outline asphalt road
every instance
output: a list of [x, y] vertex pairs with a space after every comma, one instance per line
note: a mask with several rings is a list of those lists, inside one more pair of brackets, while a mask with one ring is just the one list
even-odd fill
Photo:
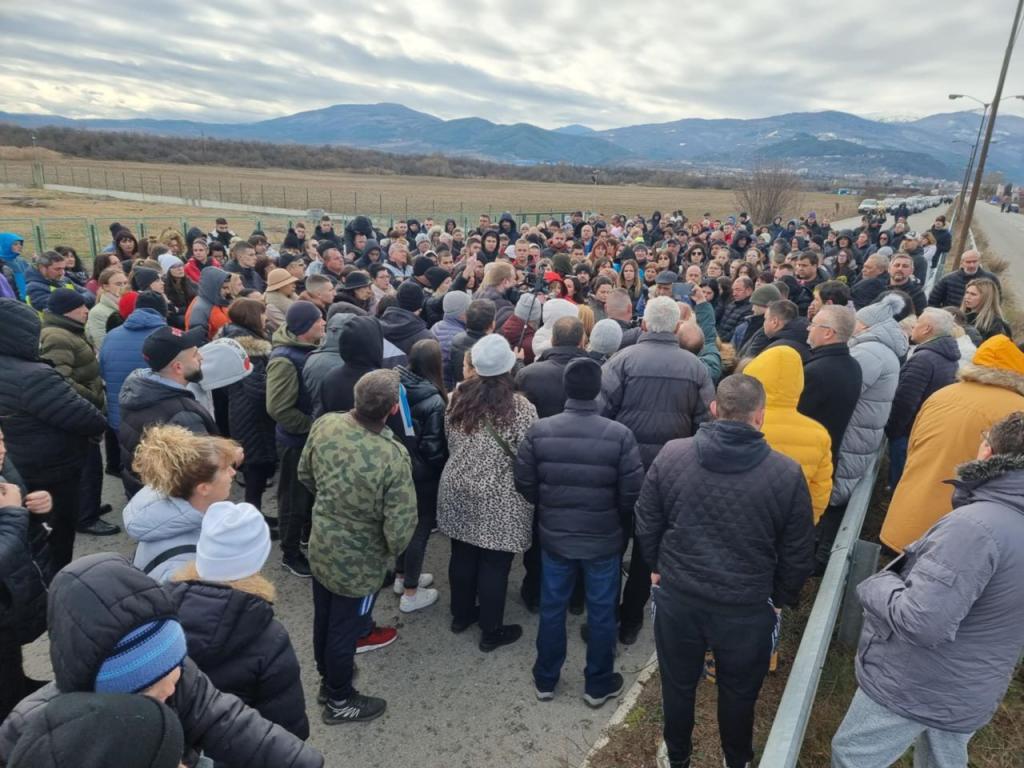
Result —
[[[911, 229], [920, 233], [932, 227], [936, 216], [942, 214], [946, 206], [940, 205], [912, 215], [907, 219]], [[831, 225], [835, 230], [854, 229], [860, 226], [860, 215], [839, 221], [833, 221]], [[890, 213], [884, 225], [885, 230], [891, 228], [896, 221]]]
[[[1001, 279], [1018, 299], [1024, 299], [1024, 260], [1021, 255], [1024, 251], [1024, 214], [1008, 213], [1000, 213], [999, 207], [985, 202], [978, 202], [975, 209], [972, 226], [975, 230], [980, 229], [988, 239], [990, 252], [1009, 261], [1010, 265], [1009, 271]], [[985, 254], [981, 254], [983, 265]]]
[[[483, 768], [487, 766], [535, 768], [578, 766], [615, 708], [614, 699], [595, 711], [582, 702], [585, 649], [578, 632], [584, 617], [568, 616], [568, 658], [554, 701], [541, 703], [535, 699], [532, 678], [537, 619], [526, 611], [517, 594], [523, 571], [518, 557], [509, 583], [506, 622], [524, 624], [524, 637], [517, 643], [486, 655], [477, 649], [479, 633], [475, 628], [457, 636], [449, 632], [448, 539], [439, 533], [430, 538], [424, 569], [433, 574], [442, 596], [434, 606], [409, 615], [398, 612], [398, 598], [390, 590], [382, 592], [374, 612], [377, 623], [398, 627], [399, 639], [388, 648], [358, 656], [360, 691], [387, 699], [387, 713], [368, 724], [324, 726], [315, 699], [318, 682], [312, 655], [312, 607], [310, 582], [290, 575], [279, 567], [280, 553], [276, 543], [263, 573], [278, 586], [277, 616], [287, 627], [300, 662], [312, 732], [310, 741], [326, 755], [326, 765], [359, 768], [412, 765], [416, 768]], [[653, 639], [648, 622], [635, 646], [620, 646], [617, 665], [630, 686], [652, 654]], [[133, 543], [123, 533], [111, 538], [77, 537], [75, 556], [113, 550], [131, 556]], [[45, 680], [52, 677], [45, 637], [26, 648], [26, 669], [31, 676]], [[119, 523], [123, 499], [120, 483], [105, 477], [104, 500], [115, 508], [107, 519]], [[272, 489], [264, 496], [266, 512], [277, 514]]]

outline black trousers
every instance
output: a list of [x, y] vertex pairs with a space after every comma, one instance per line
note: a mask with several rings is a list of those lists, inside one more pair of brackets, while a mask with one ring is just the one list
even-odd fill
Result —
[[436, 523], [436, 509], [439, 486], [439, 482], [430, 482], [416, 484], [417, 506], [417, 524], [412, 537], [406, 549], [397, 559], [395, 568], [396, 574], [403, 574], [405, 588], [412, 589], [417, 588], [427, 545], [431, 531]]
[[122, 465], [120, 447], [117, 431], [108, 426], [104, 434], [105, 472], [109, 474], [117, 475], [121, 475]]
[[277, 488], [278, 513], [281, 549], [284, 556], [294, 556], [300, 553], [300, 542], [303, 529], [310, 526], [314, 495], [297, 479], [297, 468], [303, 447], [279, 446], [280, 454], [280, 475]]
[[354, 659], [357, 642], [364, 632], [375, 601], [376, 593], [360, 598], [353, 598], [335, 594], [312, 578], [314, 621], [313, 633], [314, 655], [317, 671], [323, 679], [330, 699], [337, 702], [347, 699], [355, 690], [352, 684], [354, 669]]
[[718, 693], [718, 722], [722, 747], [728, 768], [744, 766], [753, 760], [753, 729], [755, 704], [770, 662], [775, 615], [771, 604], [742, 611], [696, 607], [682, 599], [671, 596], [662, 588], [655, 588], [654, 593], [656, 608], [654, 631], [662, 680], [664, 735], [670, 761], [684, 761], [691, 755], [696, 689], [703, 674], [705, 653], [709, 647], [715, 656]]
[[240, 469], [245, 482], [245, 501], [258, 509], [262, 509], [262, 502], [265, 489], [276, 468], [276, 464], [272, 462], [265, 463], [245, 461]]
[[81, 468], [59, 478], [55, 478], [47, 482], [31, 484], [34, 490], [45, 490], [51, 494], [53, 507], [48, 520], [51, 530], [49, 544], [55, 572], [72, 561], [74, 543], [79, 516], [80, 502]]
[[100, 509], [102, 502], [103, 468], [103, 459], [99, 443], [90, 442], [87, 449], [86, 460], [82, 470], [80, 485], [80, 504], [78, 524], [82, 526], [89, 525], [100, 517]]
[[514, 553], [485, 549], [452, 538], [449, 571], [451, 591], [451, 611], [455, 620], [469, 624], [475, 619], [479, 610], [479, 626], [485, 636], [496, 633], [503, 625], [508, 578], [514, 557]]
[[643, 626], [644, 619], [644, 610], [650, 596], [651, 584], [650, 580], [651, 569], [642, 555], [634, 537], [628, 574], [622, 596], [619, 614], [620, 628], [637, 629]]

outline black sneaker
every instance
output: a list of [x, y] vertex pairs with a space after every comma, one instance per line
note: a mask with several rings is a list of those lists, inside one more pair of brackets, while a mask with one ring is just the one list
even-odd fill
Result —
[[601, 696], [592, 696], [589, 694], [584, 694], [583, 698], [586, 704], [592, 708], [597, 708], [603, 705], [607, 701], [620, 695], [624, 686], [624, 679], [620, 673], [614, 673], [611, 683], [611, 690], [607, 693]]
[[452, 619], [450, 627], [451, 632], [455, 634], [460, 634], [478, 621], [479, 615], [479, 609], [478, 607], [474, 609], [472, 617], [468, 620], [464, 621], [454, 618]]
[[311, 578], [311, 572], [308, 560], [301, 551], [292, 555], [285, 554], [282, 559], [281, 566], [297, 577], [306, 578]]
[[324, 723], [329, 725], [371, 721], [385, 712], [387, 704], [385, 700], [354, 693], [342, 701], [328, 700], [324, 706], [322, 717]]
[[[327, 690], [325, 681], [322, 678], [318, 688], [317, 699], [317, 703], [321, 705], [325, 705], [329, 699], [329, 695]], [[359, 670], [357, 666], [353, 663], [352, 680], [354, 681], [358, 678]]]
[[75, 528], [77, 532], [83, 534], [102, 537], [117, 535], [121, 530], [120, 526], [115, 525], [98, 518], [84, 525], [80, 525]]
[[625, 626], [620, 626], [619, 633], [619, 640], [624, 645], [632, 645], [637, 641], [642, 625], [638, 625], [633, 627]]
[[493, 633], [483, 635], [478, 646], [480, 651], [485, 652], [490, 652], [500, 647], [514, 643], [521, 638], [523, 631], [521, 625], [504, 625]]

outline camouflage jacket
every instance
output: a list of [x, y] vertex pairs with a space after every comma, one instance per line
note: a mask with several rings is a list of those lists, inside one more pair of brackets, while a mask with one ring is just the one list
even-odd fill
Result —
[[313, 424], [299, 462], [297, 478], [315, 494], [309, 550], [309, 558], [313, 576], [332, 593], [350, 597], [363, 597], [380, 589], [389, 568], [410, 540], [417, 521], [417, 505], [408, 452], [386, 427], [378, 434], [366, 429], [347, 413], [327, 413]]

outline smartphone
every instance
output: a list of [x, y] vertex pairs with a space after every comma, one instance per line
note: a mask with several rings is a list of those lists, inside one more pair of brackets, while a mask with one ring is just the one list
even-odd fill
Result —
[[675, 300], [680, 301], [688, 301], [693, 287], [691, 283], [685, 282], [680, 283], [678, 282], [672, 285], [672, 295]]

